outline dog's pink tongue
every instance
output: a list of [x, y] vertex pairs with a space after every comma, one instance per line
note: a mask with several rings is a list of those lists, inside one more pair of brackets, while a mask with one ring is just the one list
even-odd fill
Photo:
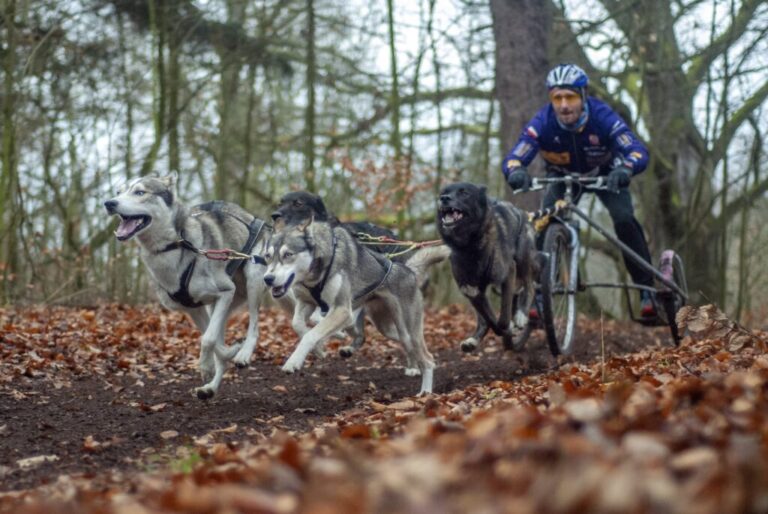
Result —
[[120, 237], [124, 237], [130, 235], [138, 226], [141, 222], [140, 218], [130, 219], [121, 221], [115, 232], [116, 236]]

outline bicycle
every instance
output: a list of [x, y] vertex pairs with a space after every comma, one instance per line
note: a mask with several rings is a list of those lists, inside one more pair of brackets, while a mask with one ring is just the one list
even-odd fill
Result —
[[[675, 345], [679, 344], [681, 338], [675, 320], [675, 314], [689, 298], [682, 259], [673, 250], [667, 249], [662, 252], [657, 269], [624, 244], [618, 238], [591, 219], [574, 203], [574, 188], [578, 187], [586, 191], [596, 191], [607, 190], [604, 177], [588, 177], [564, 175], [560, 177], [534, 178], [529, 191], [541, 190], [551, 184], [561, 183], [565, 185], [565, 196], [552, 208], [539, 210], [531, 216], [535, 220], [549, 220], [543, 229], [541, 251], [547, 259], [540, 276], [536, 304], [551, 353], [556, 356], [560, 354], [569, 355], [574, 351], [573, 342], [576, 318], [575, 293], [591, 288], [619, 288], [624, 290], [631, 313], [633, 311], [629, 290], [644, 290], [654, 293], [654, 304], [657, 314], [655, 318], [635, 318], [633, 314], [631, 320], [649, 325], [668, 325]], [[659, 288], [627, 283], [585, 283], [580, 281], [579, 263], [580, 238], [579, 233], [579, 218], [585, 222], [623, 252], [628, 258], [652, 274], [660, 284]]]

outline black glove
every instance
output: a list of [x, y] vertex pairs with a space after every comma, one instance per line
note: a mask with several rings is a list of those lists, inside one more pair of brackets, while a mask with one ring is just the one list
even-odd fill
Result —
[[614, 169], [607, 175], [606, 186], [608, 191], [615, 193], [619, 193], [621, 188], [626, 188], [630, 184], [632, 173], [630, 169], [623, 166], [621, 166]]
[[526, 168], [522, 167], [518, 167], [510, 171], [506, 178], [509, 185], [513, 191], [520, 190], [522, 189], [523, 192], [528, 191], [532, 183], [532, 179], [527, 172]]

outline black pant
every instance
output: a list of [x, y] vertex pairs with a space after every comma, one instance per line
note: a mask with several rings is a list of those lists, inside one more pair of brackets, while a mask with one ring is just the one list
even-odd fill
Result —
[[[619, 193], [615, 193], [607, 191], [598, 191], [594, 192], [607, 209], [614, 225], [614, 229], [618, 239], [649, 263], [651, 262], [648, 246], [641, 226], [634, 215], [632, 198], [628, 188], [622, 188]], [[626, 267], [632, 279], [637, 285], [653, 286], [653, 275], [639, 266], [624, 254], [623, 254]], [[542, 208], [553, 207], [556, 201], [563, 198], [565, 193], [565, 184], [560, 183], [549, 185], [542, 203]], [[574, 189], [575, 193], [574, 202], [578, 203], [583, 191], [576, 185]]]

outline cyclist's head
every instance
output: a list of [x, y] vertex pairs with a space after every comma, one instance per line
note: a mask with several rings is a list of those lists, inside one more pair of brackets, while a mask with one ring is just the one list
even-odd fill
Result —
[[587, 74], [578, 66], [574, 64], [559, 64], [552, 69], [548, 74], [546, 80], [546, 84], [549, 91], [557, 87], [578, 90], [585, 89], [588, 85], [589, 80]]
[[587, 88], [589, 80], [585, 72], [579, 67], [573, 64], [559, 64], [551, 70], [547, 76], [546, 83], [551, 101], [558, 121], [564, 129], [578, 131], [586, 122], [588, 117]]

